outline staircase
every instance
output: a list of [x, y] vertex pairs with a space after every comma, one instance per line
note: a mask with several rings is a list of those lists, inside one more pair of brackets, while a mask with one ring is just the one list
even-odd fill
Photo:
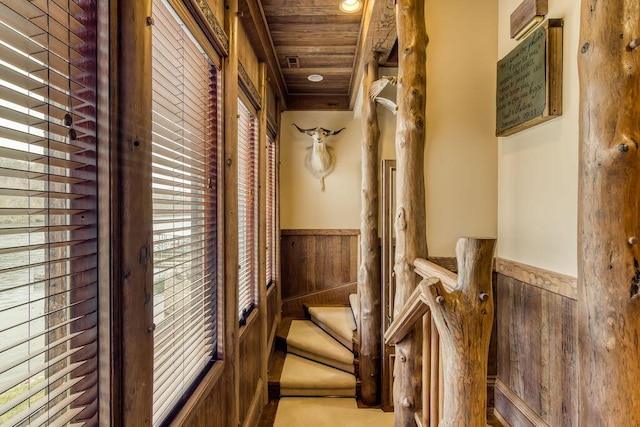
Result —
[[269, 389], [271, 398], [292, 397], [356, 397], [357, 360], [354, 355], [354, 332], [356, 328], [357, 305], [357, 298], [353, 294], [350, 298], [351, 306], [310, 306], [306, 308], [307, 319], [284, 319], [276, 336], [276, 351], [269, 366]]

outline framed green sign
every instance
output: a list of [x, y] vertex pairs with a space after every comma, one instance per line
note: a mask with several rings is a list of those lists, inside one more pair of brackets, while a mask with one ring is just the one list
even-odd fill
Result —
[[562, 115], [562, 61], [563, 19], [550, 19], [533, 32], [497, 64], [496, 119], [496, 136], [507, 136]]

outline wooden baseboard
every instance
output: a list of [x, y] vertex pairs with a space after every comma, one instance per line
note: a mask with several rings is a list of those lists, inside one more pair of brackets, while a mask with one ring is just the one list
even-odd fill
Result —
[[496, 379], [495, 396], [496, 411], [500, 414], [500, 418], [505, 420], [506, 425], [511, 425], [541, 427], [549, 427], [549, 424], [544, 421], [526, 402], [517, 395], [504, 383], [500, 379]]
[[574, 277], [531, 266], [514, 261], [501, 258], [495, 258], [495, 271], [503, 275], [540, 288], [553, 293], [577, 300], [577, 279]]

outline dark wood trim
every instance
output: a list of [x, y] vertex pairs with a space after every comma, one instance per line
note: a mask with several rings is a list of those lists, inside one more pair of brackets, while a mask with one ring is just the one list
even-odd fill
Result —
[[550, 292], [575, 300], [577, 300], [577, 278], [558, 273], [502, 258], [495, 258], [495, 271], [506, 276], [529, 284]]
[[[383, 159], [381, 166], [382, 194], [382, 218], [381, 258], [382, 264], [381, 275], [382, 289], [381, 296], [382, 306], [381, 329], [383, 337], [393, 319], [393, 309], [395, 282], [393, 271], [395, 241], [394, 237], [393, 216], [394, 192], [395, 188], [392, 176], [395, 172], [396, 164], [395, 159]], [[388, 412], [393, 411], [392, 380], [393, 376], [393, 368], [390, 360], [395, 350], [393, 346], [389, 346], [383, 343], [382, 348], [381, 402], [382, 409]]]
[[229, 37], [219, 22], [206, 0], [187, 0], [186, 3], [192, 13], [198, 20], [201, 26], [206, 32], [214, 47], [221, 56], [226, 56], [229, 54], [230, 44]]
[[[262, 109], [262, 102], [263, 98], [261, 94], [257, 89], [244, 67], [239, 61], [238, 64], [238, 74], [240, 86], [242, 90], [245, 94], [250, 102], [256, 110], [256, 111]], [[259, 129], [263, 129], [262, 125]]]
[[153, 271], [151, 267], [152, 241], [151, 143], [151, 81], [148, 77], [151, 73], [151, 28], [146, 20], [151, 14], [151, 0], [117, 1], [117, 30], [114, 39], [118, 48], [115, 60], [117, 65], [116, 90], [116, 122], [118, 187], [112, 189], [117, 229], [112, 235], [115, 242], [113, 284], [116, 289], [116, 297], [121, 296], [121, 306], [120, 319], [115, 319], [121, 326], [121, 372], [122, 378], [120, 399], [122, 418], [112, 422], [125, 426], [150, 426], [152, 418], [153, 372]]
[[281, 230], [281, 236], [345, 236], [360, 235], [360, 230], [358, 229], [285, 229]]
[[345, 94], [289, 94], [286, 100], [287, 110], [292, 111], [298, 110], [301, 111], [311, 110], [316, 111], [324, 111], [328, 110], [335, 111], [351, 111], [349, 95]]
[[[244, 25], [247, 30], [253, 47], [259, 60], [265, 62], [267, 67], [267, 74], [270, 85], [279, 99], [283, 100], [286, 94], [286, 87], [275, 50], [262, 5], [259, 0], [242, 0], [239, 5], [241, 13], [243, 12], [242, 20]], [[282, 108], [287, 107], [282, 104]]]
[[537, 17], [540, 17], [540, 21], [548, 12], [548, 0], [524, 0], [510, 16], [510, 37], [514, 39], [518, 32], [527, 27], [528, 24]]

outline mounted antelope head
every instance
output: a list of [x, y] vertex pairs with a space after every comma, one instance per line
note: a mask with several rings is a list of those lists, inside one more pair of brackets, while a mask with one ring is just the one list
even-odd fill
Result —
[[333, 131], [320, 127], [306, 129], [302, 129], [294, 123], [293, 125], [302, 133], [305, 133], [313, 138], [313, 142], [311, 146], [307, 147], [307, 153], [305, 157], [305, 166], [310, 173], [321, 181], [321, 191], [325, 190], [324, 178], [331, 173], [335, 165], [335, 158], [330, 147], [326, 145], [325, 140], [328, 136], [336, 135], [346, 128]]

